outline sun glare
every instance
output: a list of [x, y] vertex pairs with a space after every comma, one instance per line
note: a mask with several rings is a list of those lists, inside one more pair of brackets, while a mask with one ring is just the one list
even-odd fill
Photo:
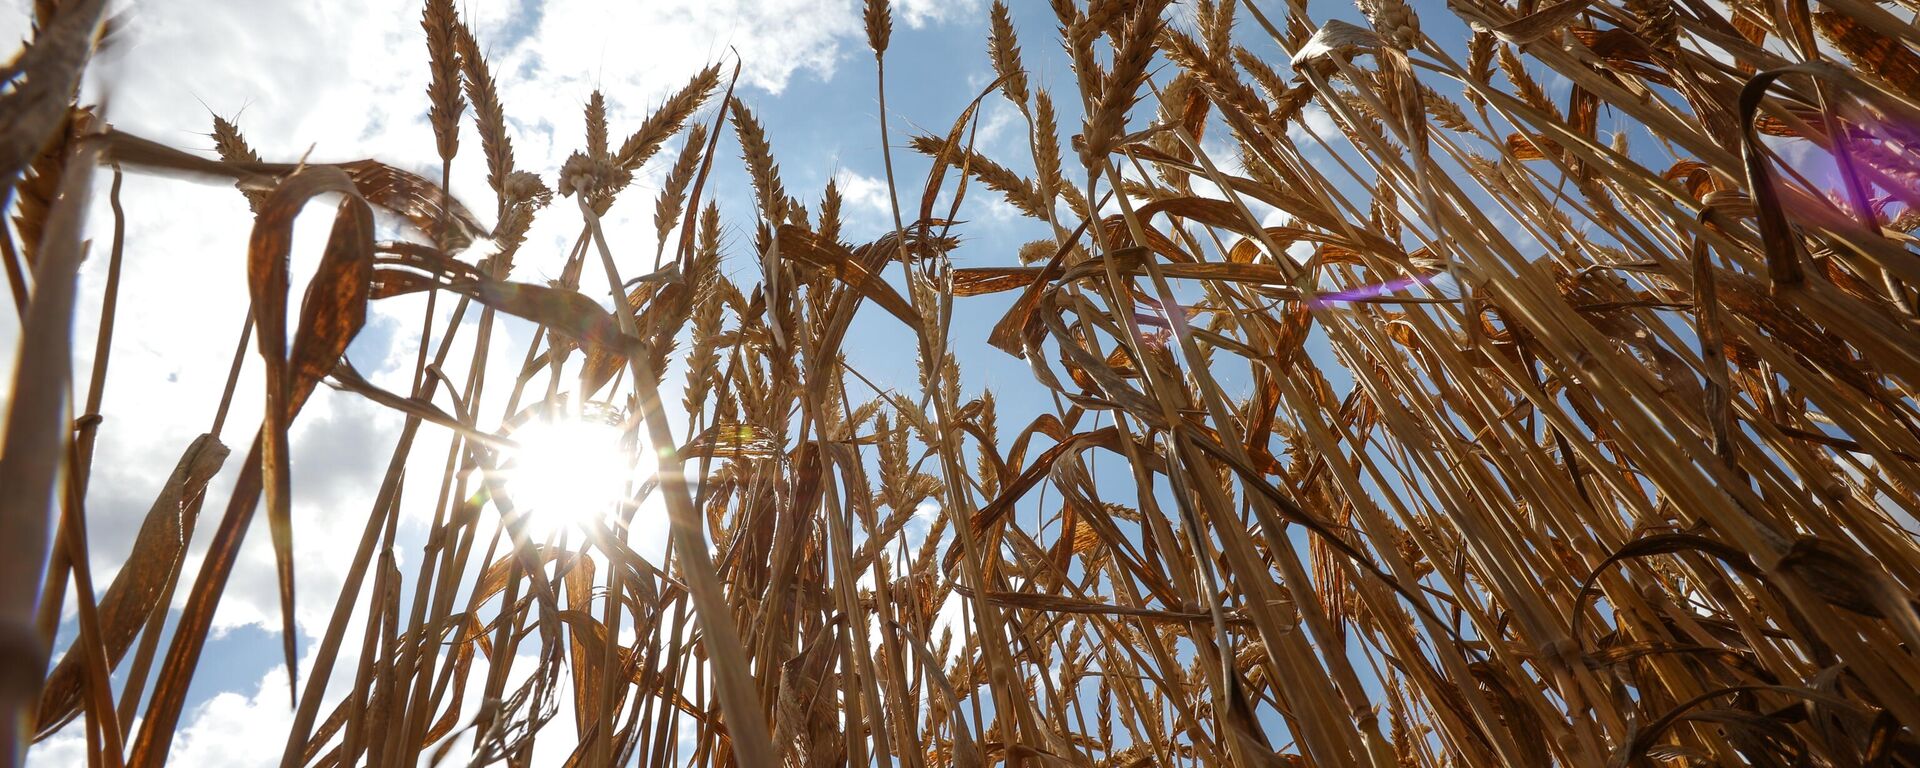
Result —
[[506, 467], [506, 487], [516, 511], [525, 513], [531, 532], [544, 536], [576, 522], [584, 522], [606, 516], [654, 469], [649, 452], [623, 444], [618, 415], [590, 410], [584, 414], [565, 413], [535, 418], [515, 429], [509, 436], [518, 446]]

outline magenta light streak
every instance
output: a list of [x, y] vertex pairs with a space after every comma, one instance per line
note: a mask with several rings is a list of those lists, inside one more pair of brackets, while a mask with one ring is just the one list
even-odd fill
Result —
[[1378, 298], [1415, 285], [1427, 285], [1431, 278], [1415, 276], [1410, 276], [1344, 290], [1319, 296], [1312, 301], [1312, 305], [1317, 308], [1323, 308], [1342, 303]]

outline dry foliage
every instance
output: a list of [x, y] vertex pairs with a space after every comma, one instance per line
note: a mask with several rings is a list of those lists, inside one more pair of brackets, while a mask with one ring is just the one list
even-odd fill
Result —
[[[1301, 4], [1195, 0], [1191, 24], [1165, 0], [1052, 0], [1057, 28], [1020, 30], [996, 1], [984, 52], [998, 79], [941, 134], [909, 137], [933, 165], [885, 232], [845, 232], [831, 185], [814, 215], [780, 181], [777, 128], [758, 121], [718, 67], [705, 69], [615, 148], [600, 93], [585, 105], [589, 141], [552, 180], [518, 169], [494, 74], [451, 2], [429, 2], [423, 15], [437, 156], [459, 162], [458, 120], [472, 114], [495, 202], [491, 228], [427, 180], [374, 161], [308, 166], [260, 161], [232, 124], [217, 120], [218, 162], [120, 133], [69, 101], [102, 18], [100, 2], [49, 3], [0, 100], [0, 169], [14, 202], [3, 256], [23, 331], [0, 465], [0, 698], [7, 755], [81, 717], [94, 765], [164, 763], [213, 616], [256, 508], [266, 510], [290, 639], [293, 592], [287, 427], [322, 380], [408, 415], [341, 594], [300, 596], [337, 605], [300, 691], [283, 766], [525, 763], [536, 739], [572, 744], [574, 765], [1920, 765], [1920, 544], [1920, 330], [1914, 226], [1920, 222], [1920, 34], [1913, 0], [1743, 1], [1361, 1], [1369, 27], [1309, 18]], [[196, 526], [208, 480], [223, 464], [226, 405], [182, 457], [111, 585], [92, 581], [83, 513], [123, 245], [114, 231], [101, 337], [85, 402], [68, 402], [75, 286], [88, 193], [107, 162], [127, 172], [187, 171], [233, 178], [258, 213], [248, 257], [252, 308], [236, 353], [265, 359], [268, 407], [220, 518]], [[659, 477], [605, 517], [557, 539], [532, 539], [500, 474], [518, 414], [585, 400], [661, 453]], [[457, 302], [453, 322], [421, 349], [412, 392], [382, 391], [339, 360], [372, 302], [422, 291]], [[963, 392], [949, 335], [957, 301], [1017, 291], [991, 342], [1032, 366], [1031, 398], [1057, 404], [1027, 425], [1000, 424], [992, 392]], [[395, 565], [400, 473], [422, 428], [456, 435], [439, 494], [425, 551]], [[757, 279], [729, 280], [709, 176], [723, 131], [738, 139], [759, 218], [741, 223]], [[1030, 218], [1033, 242], [994, 267], [951, 264], [969, 192], [999, 196]], [[863, 323], [902, 323], [918, 342], [919, 389], [874, 389], [840, 352], [860, 310]], [[608, 243], [599, 222], [651, 157], [684, 134], [653, 210], [658, 242]], [[294, 308], [284, 261], [294, 215], [323, 191], [342, 193], [322, 267]], [[554, 285], [511, 282], [511, 265], [533, 215], [575, 216], [582, 236]], [[478, 403], [496, 312], [540, 324], [496, 423]], [[985, 99], [1007, 99], [1023, 118], [1032, 157], [987, 157], [971, 141]], [[637, 509], [657, 494], [673, 523], [665, 558], [645, 558], [625, 543]], [[1072, 77], [1029, 78], [1018, 33], [1066, 49]], [[885, 0], [865, 2], [867, 41], [884, 69], [892, 21]], [[77, 637], [63, 658], [46, 658], [68, 591], [77, 596]], [[1459, 44], [1428, 37], [1419, 14], [1453, 13], [1472, 30]], [[1840, 169], [1815, 182], [1781, 159], [1790, 145]], [[376, 211], [409, 224], [406, 243], [375, 240]], [[467, 379], [439, 367], [455, 347], [475, 352]], [[344, 696], [325, 690], [340, 659], [357, 663]], [[663, 376], [686, 375], [684, 405], [660, 400]], [[185, 541], [209, 543], [200, 570], [182, 572]], [[666, 267], [630, 281], [650, 244]], [[469, 312], [483, 317], [477, 341], [456, 337]], [[565, 708], [577, 728], [546, 727]]]

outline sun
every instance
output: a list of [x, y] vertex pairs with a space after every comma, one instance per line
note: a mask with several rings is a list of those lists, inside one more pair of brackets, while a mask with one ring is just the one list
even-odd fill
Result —
[[506, 435], [515, 443], [502, 466], [507, 493], [517, 514], [523, 514], [530, 534], [542, 537], [612, 514], [655, 469], [650, 451], [640, 450], [622, 429], [624, 421], [619, 411], [601, 404], [589, 403], [582, 409], [561, 408], [551, 413], [534, 416]]

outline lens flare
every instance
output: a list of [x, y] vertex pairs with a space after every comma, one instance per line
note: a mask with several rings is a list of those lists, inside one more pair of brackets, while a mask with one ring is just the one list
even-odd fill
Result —
[[1409, 276], [1324, 294], [1314, 299], [1312, 303], [1319, 308], [1325, 308], [1347, 303], [1379, 299], [1398, 291], [1418, 285], [1429, 285], [1432, 279], [1420, 276]]
[[625, 443], [617, 414], [589, 409], [587, 413], [562, 413], [534, 418], [516, 428], [509, 436], [517, 445], [503, 466], [506, 489], [517, 514], [523, 514], [532, 533], [543, 535], [608, 515], [653, 468], [650, 455]]

